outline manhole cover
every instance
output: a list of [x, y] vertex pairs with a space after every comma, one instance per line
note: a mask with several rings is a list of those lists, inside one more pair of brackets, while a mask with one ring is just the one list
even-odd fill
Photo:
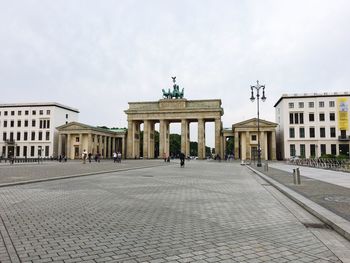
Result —
[[350, 197], [342, 196], [328, 196], [323, 199], [330, 202], [337, 202], [346, 203], [350, 203]]

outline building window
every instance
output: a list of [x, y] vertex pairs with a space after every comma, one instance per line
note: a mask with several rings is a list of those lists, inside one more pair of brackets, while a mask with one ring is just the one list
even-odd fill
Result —
[[295, 114], [291, 113], [289, 115], [289, 122], [290, 124], [294, 124], [294, 115]]
[[3, 132], [3, 141], [6, 141], [7, 139], [7, 133], [5, 132]]
[[11, 120], [10, 123], [10, 127], [14, 127], [14, 120]]
[[40, 110], [39, 113], [39, 115], [43, 115], [43, 110]]
[[79, 143], [79, 137], [77, 137], [75, 138], [77, 143]]
[[295, 138], [295, 132], [294, 128], [289, 128], [289, 137], [291, 138]]
[[305, 138], [305, 128], [304, 127], [300, 127], [299, 130], [299, 137], [301, 138]]
[[48, 130], [50, 127], [50, 120], [45, 121], [47, 122], [46, 127]]
[[296, 156], [295, 146], [296, 145], [292, 144], [290, 146], [290, 155], [291, 157]]
[[315, 128], [314, 127], [310, 127], [309, 131], [310, 133], [310, 138], [315, 138]]
[[4, 116], [7, 116], [8, 115], [8, 111], [4, 111]]
[[24, 123], [24, 127], [28, 127], [28, 120], [25, 120]]
[[6, 129], [7, 125], [7, 120], [5, 120], [4, 122], [4, 126]]
[[337, 155], [336, 146], [336, 144], [331, 144], [331, 154], [333, 155]]
[[40, 120], [39, 123], [39, 128], [42, 129], [43, 125], [42, 121], [43, 123], [43, 120]]
[[29, 111], [27, 110], [25, 110], [25, 115], [29, 115]]
[[42, 139], [42, 133], [43, 132], [39, 131], [38, 136], [38, 140], [41, 141]]
[[68, 114], [66, 114], [66, 119], [68, 119]]
[[34, 157], [35, 151], [35, 146], [31, 146], [30, 153], [31, 157]]
[[326, 155], [326, 144], [321, 144], [320, 147], [321, 152], [321, 156], [324, 155]]
[[325, 114], [324, 113], [320, 113], [319, 116], [319, 121], [325, 121]]
[[47, 110], [46, 113], [48, 115], [50, 115], [50, 110]]
[[32, 112], [32, 115], [36, 115], [36, 111], [34, 109]]
[[309, 104], [308, 102], [309, 108], [314, 108], [314, 102], [309, 102]]
[[35, 139], [35, 132], [32, 132], [31, 135], [31, 140], [34, 141]]
[[28, 139], [28, 132], [24, 132], [24, 141], [27, 141]]
[[299, 104], [298, 102], [299, 108], [304, 108], [304, 102], [299, 102]]
[[21, 120], [18, 120], [17, 123], [17, 127], [21, 127]]
[[49, 146], [45, 146], [45, 156], [48, 157], [49, 155]]
[[21, 140], [21, 133], [19, 132], [17, 132], [17, 136], [16, 140], [19, 141]]
[[326, 128], [322, 127], [320, 129], [320, 136], [321, 138], [325, 138], [326, 137], [325, 134], [325, 129]]
[[49, 141], [50, 139], [50, 132], [47, 131], [46, 134], [46, 140]]
[[335, 138], [336, 136], [336, 128], [335, 127], [331, 127], [330, 130], [330, 136], [331, 138]]
[[329, 107], [335, 107], [335, 101], [329, 101]]
[[324, 101], [319, 101], [319, 107], [322, 108], [324, 107]]
[[347, 138], [346, 137], [346, 130], [340, 130], [340, 137], [343, 139]]
[[20, 146], [16, 146], [16, 156], [19, 157], [20, 155]]
[[300, 156], [301, 158], [305, 158], [305, 144], [300, 144]]
[[295, 118], [295, 124], [298, 124], [299, 122], [299, 118], [298, 113], [295, 113], [294, 118], [295, 116], [294, 120]]
[[18, 116], [21, 116], [21, 112], [22, 113], [19, 109], [18, 114]]
[[35, 127], [36, 123], [36, 120], [32, 120], [32, 127]]
[[330, 113], [329, 116], [330, 121], [335, 121], [335, 113]]
[[314, 113], [309, 113], [309, 121], [312, 122], [314, 121]]
[[23, 156], [26, 157], [27, 157], [27, 146], [23, 146]]
[[14, 140], [14, 136], [13, 132], [10, 132], [10, 141], [13, 141]]
[[316, 156], [316, 149], [315, 144], [310, 144], [310, 157], [313, 158]]
[[15, 111], [11, 111], [11, 116], [14, 116], [15, 115]]
[[303, 113], [299, 113], [299, 116], [300, 124], [304, 124], [304, 122]]

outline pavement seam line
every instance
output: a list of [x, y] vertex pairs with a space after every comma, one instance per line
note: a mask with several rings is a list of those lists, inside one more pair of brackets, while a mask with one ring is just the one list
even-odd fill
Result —
[[11, 237], [9, 233], [5, 223], [2, 216], [0, 215], [1, 224], [0, 227], [0, 234], [2, 239], [8, 255], [11, 262], [21, 262], [17, 251], [14, 245]]
[[52, 177], [52, 178], [37, 179], [26, 181], [21, 181], [17, 182], [0, 184], [0, 188], [5, 187], [7, 187], [21, 185], [36, 183], [44, 182], [67, 179], [75, 178], [79, 177], [95, 175], [102, 174], [117, 172], [121, 172], [125, 171], [143, 169], [147, 168], [151, 168], [161, 166], [165, 166], [163, 165], [153, 165], [149, 166], [132, 167], [128, 168], [122, 168], [114, 170], [99, 171], [87, 173], [78, 174], [63, 176]]

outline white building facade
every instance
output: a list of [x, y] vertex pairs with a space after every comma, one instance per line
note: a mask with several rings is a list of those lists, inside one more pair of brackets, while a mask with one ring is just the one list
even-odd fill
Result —
[[276, 130], [277, 156], [278, 159], [287, 159], [295, 156], [299, 156], [303, 158], [318, 158], [327, 154], [336, 155], [344, 155], [349, 156], [349, 146], [350, 140], [349, 125], [349, 113], [350, 93], [346, 92], [340, 92], [338, 93], [324, 93], [302, 94], [284, 94], [277, 102], [274, 106], [277, 126]]
[[58, 142], [58, 132], [55, 127], [74, 121], [78, 121], [79, 110], [58, 103], [50, 102], [48, 103], [29, 103], [7, 104], [0, 104], [0, 153], [3, 158], [13, 157], [18, 158], [37, 158], [38, 156], [45, 157], [57, 157], [58, 150], [57, 140]]

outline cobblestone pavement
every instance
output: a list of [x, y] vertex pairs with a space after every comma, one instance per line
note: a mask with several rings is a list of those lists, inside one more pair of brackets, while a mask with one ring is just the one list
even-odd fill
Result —
[[70, 176], [79, 174], [83, 174], [107, 171], [114, 171], [139, 167], [163, 165], [168, 165], [161, 160], [124, 160], [120, 163], [114, 163], [113, 160], [103, 160], [100, 162], [94, 162], [84, 164], [80, 161], [70, 161], [66, 162], [48, 161], [39, 164], [37, 163], [16, 163], [12, 165], [8, 163], [0, 163], [0, 185], [3, 184], [16, 183], [25, 181], [46, 179], [58, 177]]
[[[293, 180], [292, 172], [273, 168], [269, 167], [268, 171], [264, 171], [263, 167], [259, 168], [255, 166], [252, 166], [256, 169], [286, 186], [290, 188], [311, 200], [320, 205], [340, 216], [344, 218], [350, 222], [350, 192], [349, 188], [311, 178], [309, 177], [301, 176], [301, 185], [294, 185]], [[327, 171], [325, 170], [318, 171], [318, 169], [313, 169], [315, 173], [319, 172], [324, 173]], [[329, 171], [331, 173], [335, 173], [337, 172]], [[330, 180], [327, 178], [329, 182]], [[349, 181], [350, 179], [346, 180]]]
[[329, 248], [308, 228], [285, 205], [289, 200], [280, 201], [277, 197], [279, 192], [272, 193], [271, 187], [247, 169], [236, 163], [217, 163], [201, 161], [190, 161], [184, 169], [174, 165], [133, 170], [61, 180], [0, 188], [0, 254], [1, 262], [193, 262], [341, 262]]

